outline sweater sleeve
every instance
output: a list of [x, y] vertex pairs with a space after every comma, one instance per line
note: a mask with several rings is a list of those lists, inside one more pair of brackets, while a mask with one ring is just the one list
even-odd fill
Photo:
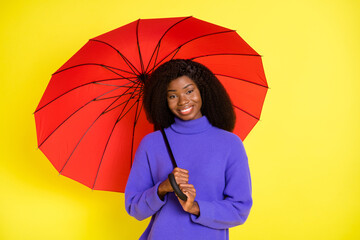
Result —
[[195, 199], [197, 200], [200, 210], [200, 216], [191, 215], [191, 220], [195, 223], [216, 229], [225, 229], [242, 224], [246, 221], [252, 206], [252, 196], [250, 172], [249, 170], [248, 161], [243, 145], [240, 139], [237, 140], [241, 143], [236, 145], [238, 146], [232, 148], [228, 161], [225, 174], [226, 185], [223, 193], [224, 197], [224, 200], [207, 201]]
[[147, 154], [143, 146], [145, 144], [140, 144], [135, 156], [133, 164], [128, 180], [125, 191], [125, 207], [128, 214], [134, 217], [138, 220], [142, 220], [147, 218], [155, 214], [165, 204], [167, 200], [167, 196], [166, 195], [163, 202], [160, 198], [157, 193], [158, 188], [161, 182], [154, 183], [152, 178], [148, 160]]

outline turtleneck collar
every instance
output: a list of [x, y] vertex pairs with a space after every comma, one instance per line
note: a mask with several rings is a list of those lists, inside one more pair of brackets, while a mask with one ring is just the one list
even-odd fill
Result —
[[211, 125], [206, 116], [203, 116], [199, 118], [194, 120], [185, 121], [175, 117], [175, 122], [170, 126], [172, 130], [173, 130], [178, 133], [185, 134], [195, 134], [200, 133], [206, 131], [209, 127], [210, 129]]

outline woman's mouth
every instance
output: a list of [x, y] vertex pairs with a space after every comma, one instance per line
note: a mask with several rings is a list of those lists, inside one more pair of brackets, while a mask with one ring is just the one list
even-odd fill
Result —
[[193, 108], [193, 106], [188, 107], [183, 109], [180, 109], [179, 111], [182, 115], [186, 115], [190, 113]]

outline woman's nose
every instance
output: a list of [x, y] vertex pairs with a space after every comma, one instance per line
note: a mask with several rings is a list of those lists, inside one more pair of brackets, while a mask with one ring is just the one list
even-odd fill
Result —
[[178, 103], [179, 106], [180, 104], [180, 106], [188, 103], [189, 101], [190, 100], [186, 97], [188, 96], [184, 96], [180, 95]]

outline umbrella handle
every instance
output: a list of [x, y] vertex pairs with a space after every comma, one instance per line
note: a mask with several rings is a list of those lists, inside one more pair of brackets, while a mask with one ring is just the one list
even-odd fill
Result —
[[181, 200], [186, 201], [187, 201], [187, 197], [180, 189], [177, 183], [176, 182], [175, 178], [173, 173], [170, 173], [168, 176], [168, 178], [173, 189], [176, 194]]

